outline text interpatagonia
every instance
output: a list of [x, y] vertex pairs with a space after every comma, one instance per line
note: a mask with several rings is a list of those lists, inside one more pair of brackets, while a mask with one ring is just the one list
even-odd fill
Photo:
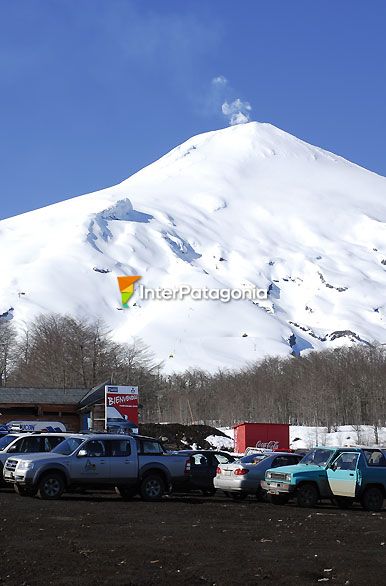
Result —
[[233, 300], [247, 300], [254, 301], [265, 300], [269, 297], [266, 289], [260, 289], [256, 287], [236, 288], [212, 288], [206, 287], [198, 288], [183, 284], [175, 288], [160, 287], [156, 288], [148, 288], [142, 285], [138, 287], [139, 296], [141, 300], [183, 300], [188, 297], [193, 300], [215, 300], [227, 303]]

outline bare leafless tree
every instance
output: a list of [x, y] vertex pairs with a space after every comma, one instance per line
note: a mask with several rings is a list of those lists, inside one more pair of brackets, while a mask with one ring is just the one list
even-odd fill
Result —
[[7, 386], [9, 376], [12, 376], [12, 371], [14, 366], [16, 355], [16, 334], [12, 323], [9, 321], [0, 321], [0, 386]]

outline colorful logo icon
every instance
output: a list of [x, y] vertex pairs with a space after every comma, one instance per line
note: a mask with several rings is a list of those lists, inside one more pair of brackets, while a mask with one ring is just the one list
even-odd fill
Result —
[[122, 305], [124, 308], [128, 308], [128, 303], [134, 293], [134, 283], [140, 279], [141, 279], [141, 276], [117, 276], [119, 288], [121, 293]]

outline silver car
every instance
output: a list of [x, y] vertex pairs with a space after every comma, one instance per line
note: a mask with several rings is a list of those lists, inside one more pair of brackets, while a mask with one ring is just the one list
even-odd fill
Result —
[[264, 480], [266, 470], [277, 467], [295, 465], [302, 459], [302, 455], [292, 453], [280, 452], [253, 453], [245, 456], [233, 463], [219, 465], [214, 480], [214, 488], [223, 490], [227, 496], [231, 497], [236, 500], [240, 500], [245, 498], [250, 494], [255, 495], [257, 499], [261, 499], [265, 496], [265, 492], [261, 487], [261, 481]]

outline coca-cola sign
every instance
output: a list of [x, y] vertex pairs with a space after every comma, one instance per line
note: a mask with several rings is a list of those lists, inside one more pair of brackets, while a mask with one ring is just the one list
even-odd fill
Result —
[[258, 441], [257, 440], [255, 448], [262, 448], [271, 450], [275, 450], [279, 448], [279, 441], [273, 440], [271, 440], [266, 442]]

